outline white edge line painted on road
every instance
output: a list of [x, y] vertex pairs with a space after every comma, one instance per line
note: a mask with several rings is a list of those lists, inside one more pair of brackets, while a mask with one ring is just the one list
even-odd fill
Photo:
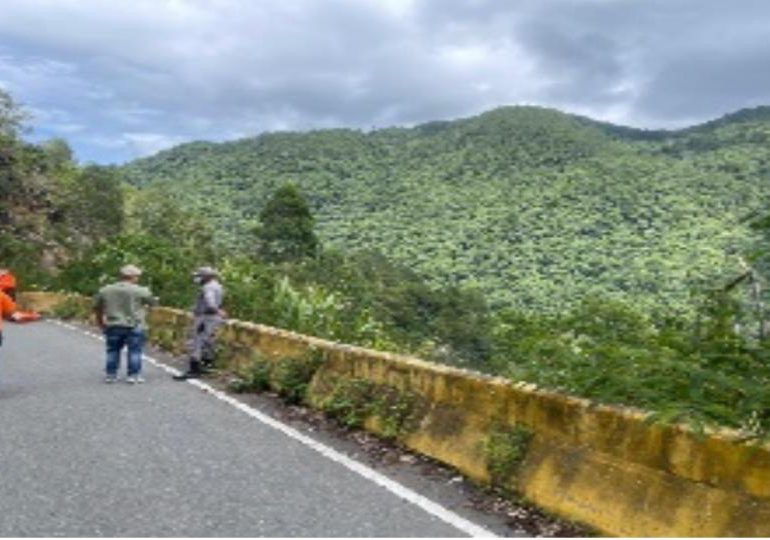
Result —
[[[472, 537], [498, 537], [494, 533], [466, 519], [435, 502], [406, 487], [365, 465], [277, 420], [243, 403], [197, 379], [188, 379], [186, 382], [208, 393], [262, 423], [278, 431], [376, 484]], [[60, 321], [50, 320], [54, 324], [99, 340], [103, 340], [103, 336]], [[179, 375], [180, 371], [144, 354], [143, 358], [156, 367], [172, 375]]]

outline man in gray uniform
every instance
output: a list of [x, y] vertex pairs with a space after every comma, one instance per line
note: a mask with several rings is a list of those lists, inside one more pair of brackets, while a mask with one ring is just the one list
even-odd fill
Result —
[[173, 378], [177, 380], [200, 377], [214, 363], [216, 344], [216, 331], [223, 322], [226, 314], [222, 308], [224, 293], [223, 287], [219, 281], [217, 271], [210, 267], [201, 267], [193, 275], [194, 280], [199, 284], [200, 288], [193, 311], [193, 321], [188, 342], [189, 360], [189, 368], [187, 372]]

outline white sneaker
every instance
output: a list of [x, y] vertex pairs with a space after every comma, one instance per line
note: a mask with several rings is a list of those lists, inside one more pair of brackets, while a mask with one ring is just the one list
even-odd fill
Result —
[[145, 382], [144, 378], [138, 375], [133, 375], [135, 376], [131, 376], [127, 377], [126, 382], [129, 384], [141, 384]]
[[105, 383], [110, 384], [114, 383], [117, 381], [117, 377], [113, 375], [106, 375], [104, 381]]

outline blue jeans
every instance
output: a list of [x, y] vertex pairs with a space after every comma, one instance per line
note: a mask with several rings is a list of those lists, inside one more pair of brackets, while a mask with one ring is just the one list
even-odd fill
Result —
[[121, 352], [124, 346], [127, 347], [128, 367], [128, 376], [139, 375], [142, 368], [142, 351], [145, 339], [144, 331], [140, 328], [124, 327], [107, 327], [104, 332], [106, 344], [106, 372], [108, 376], [116, 376], [120, 365]]

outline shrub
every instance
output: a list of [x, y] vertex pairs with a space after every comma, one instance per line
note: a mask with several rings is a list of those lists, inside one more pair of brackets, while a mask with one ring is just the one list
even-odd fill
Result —
[[324, 400], [321, 407], [326, 413], [340, 421], [346, 427], [355, 428], [362, 427], [364, 420], [372, 413], [373, 401], [374, 383], [364, 379], [355, 378], [339, 380], [329, 397]]
[[484, 452], [486, 459], [486, 466], [493, 484], [505, 486], [516, 472], [526, 456], [533, 434], [530, 429], [522, 425], [510, 426], [494, 426], [490, 432], [484, 444]]
[[254, 352], [248, 369], [241, 379], [231, 385], [232, 390], [240, 393], [251, 392], [261, 392], [270, 389], [271, 370], [272, 364], [258, 353]]
[[90, 316], [91, 312], [88, 302], [75, 296], [69, 296], [60, 302], [53, 308], [52, 313], [55, 317], [66, 320], [72, 319], [85, 320]]
[[298, 358], [285, 358], [277, 361], [272, 372], [273, 381], [282, 397], [289, 403], [299, 403], [304, 401], [308, 385], [323, 361], [322, 355], [318, 352], [314, 351]]
[[494, 365], [513, 379], [530, 382], [555, 390], [592, 399], [601, 403], [637, 406], [655, 412], [651, 419], [659, 421], [686, 421], [700, 430], [709, 425], [722, 425], [742, 429], [755, 436], [763, 436], [770, 432], [770, 365], [767, 353], [737, 333], [734, 323], [739, 306], [727, 298], [716, 295], [706, 300], [697, 320], [689, 322], [670, 320], [655, 324], [628, 305], [605, 299], [588, 300], [566, 316], [537, 317], [518, 313], [506, 313], [498, 327]]

